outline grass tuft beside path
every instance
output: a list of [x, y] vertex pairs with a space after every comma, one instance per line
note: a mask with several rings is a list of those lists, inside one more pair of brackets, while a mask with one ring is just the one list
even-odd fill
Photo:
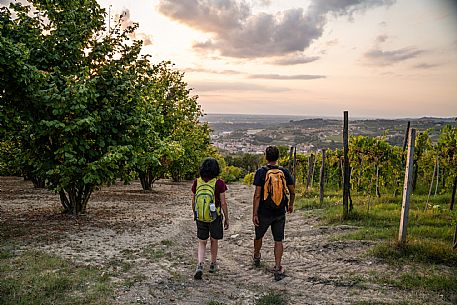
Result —
[[11, 248], [5, 246], [0, 251], [0, 304], [106, 304], [110, 303], [112, 295], [112, 288], [110, 284], [109, 277], [96, 268], [84, 266], [84, 267], [72, 264], [65, 260], [37, 251], [27, 251], [22, 253], [14, 254]]
[[412, 195], [411, 200], [407, 233], [407, 244], [400, 246], [397, 242], [399, 228], [401, 208], [401, 196], [384, 196], [380, 198], [353, 195], [354, 207], [347, 220], [342, 221], [342, 196], [340, 192], [327, 192], [323, 205], [319, 203], [317, 194], [310, 192], [297, 201], [296, 208], [309, 210], [313, 214], [321, 219], [322, 224], [329, 225], [347, 224], [359, 228], [334, 237], [334, 239], [363, 240], [372, 240], [378, 242], [368, 254], [394, 266], [402, 271], [397, 274], [374, 274], [367, 280], [374, 283], [393, 286], [402, 289], [431, 293], [435, 293], [451, 303], [457, 302], [457, 250], [452, 250], [452, 244], [455, 226], [457, 222], [457, 211], [448, 211], [449, 194], [433, 197], [433, 203], [425, 210], [427, 196], [419, 195]]

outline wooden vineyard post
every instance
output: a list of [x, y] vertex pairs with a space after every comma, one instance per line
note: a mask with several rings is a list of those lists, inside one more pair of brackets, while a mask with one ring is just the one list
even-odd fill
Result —
[[439, 163], [439, 159], [437, 156], [437, 165], [436, 180], [436, 186], [434, 196], [438, 195], [437, 194], [438, 187], [439, 181], [440, 175], [439, 177], [440, 169]]
[[287, 169], [290, 170], [288, 171], [292, 173], [292, 162], [293, 150], [293, 146], [290, 146], [289, 155], [288, 163], [287, 164]]
[[320, 170], [320, 204], [323, 204], [324, 196], [324, 184], [325, 178], [324, 180], [325, 168], [325, 149], [322, 149], [322, 164]]
[[453, 241], [453, 249], [457, 249], [457, 223], [455, 226], [455, 229]]
[[452, 211], [454, 207], [456, 191], [457, 191], [457, 173], [454, 178], [453, 187], [451, 196], [450, 209]]
[[410, 127], [410, 121], [408, 121], [406, 130], [403, 144], [402, 149], [404, 152], [405, 150], [408, 142], [408, 138]]
[[306, 190], [307, 192], [311, 183], [312, 175], [312, 174], [314, 171], [313, 167], [314, 165], [314, 154], [311, 154], [308, 160], [308, 173], [306, 185]]
[[407, 156], [405, 173], [403, 194], [401, 215], [399, 233], [398, 242], [403, 245], [406, 241], [407, 231], [408, 219], [410, 200], [410, 196], [412, 188], [413, 171], [414, 151], [415, 139], [416, 131], [414, 128], [410, 130], [408, 138], [408, 152]]
[[311, 188], [312, 188], [314, 180], [314, 175], [317, 161], [317, 157], [314, 158], [314, 159], [312, 171], [311, 180]]
[[431, 181], [428, 195], [425, 207], [425, 210], [429, 209], [428, 208], [428, 204], [431, 194], [433, 186], [435, 176], [436, 176], [437, 169], [438, 157], [435, 160], [433, 173]]
[[350, 172], [348, 154], [348, 136], [349, 138], [348, 129], [348, 111], [344, 111], [343, 137], [343, 194], [343, 219], [347, 219], [349, 211], [349, 207], [348, 203], [349, 199], [350, 183]]
[[297, 148], [295, 144], [294, 148], [293, 163], [293, 173], [294, 183], [296, 183], [296, 167], [297, 163], [296, 152]]

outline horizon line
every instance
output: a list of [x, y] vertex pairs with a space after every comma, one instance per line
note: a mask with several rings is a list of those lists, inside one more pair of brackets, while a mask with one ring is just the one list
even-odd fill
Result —
[[[249, 113], [224, 113], [212, 112], [210, 113], [203, 113], [203, 117], [207, 115], [232, 115], [255, 116], [263, 116], [292, 117], [317, 118], [339, 118], [341, 116], [331, 115], [315, 115], [293, 114], [281, 114]], [[358, 119], [378, 119], [397, 120], [420, 119], [441, 119], [450, 120], [452, 119], [457, 120], [457, 115], [453, 116], [429, 116], [421, 115], [423, 116], [397, 117], [374, 116], [370, 115], [358, 115], [351, 118]], [[344, 116], [342, 112], [341, 118]]]

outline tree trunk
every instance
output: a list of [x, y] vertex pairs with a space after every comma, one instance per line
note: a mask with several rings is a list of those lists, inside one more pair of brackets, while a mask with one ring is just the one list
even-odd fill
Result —
[[456, 192], [457, 186], [457, 173], [454, 178], [453, 187], [451, 198], [450, 206], [450, 210], [453, 210], [455, 199]]
[[31, 177], [30, 179], [32, 182], [34, 186], [34, 188], [45, 188], [45, 180], [40, 178], [35, 177]]
[[141, 185], [143, 190], [147, 191], [152, 190], [153, 184], [157, 179], [157, 176], [154, 175], [152, 169], [149, 169], [145, 171], [138, 171], [138, 173]]
[[77, 216], [86, 212], [87, 203], [93, 191], [93, 185], [85, 185], [81, 187], [71, 187], [63, 190], [59, 192], [61, 203], [64, 209], [64, 213], [71, 214]]
[[150, 181], [148, 174], [147, 176], [147, 172], [140, 171], [139, 174], [139, 179], [143, 190], [150, 190], [152, 189], [152, 185], [151, 180]]

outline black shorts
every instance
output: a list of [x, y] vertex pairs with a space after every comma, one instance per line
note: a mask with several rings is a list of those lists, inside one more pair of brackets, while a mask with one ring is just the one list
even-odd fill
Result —
[[275, 216], [267, 216], [259, 214], [258, 216], [259, 220], [259, 226], [255, 226], [255, 239], [257, 240], [262, 239], [269, 227], [271, 226], [271, 229], [274, 241], [280, 241], [284, 240], [285, 220], [285, 215]]
[[223, 238], [223, 231], [222, 216], [218, 216], [213, 222], [208, 222], [196, 221], [197, 229], [197, 235], [198, 239], [203, 240], [207, 240], [210, 236], [214, 239], [218, 240]]

